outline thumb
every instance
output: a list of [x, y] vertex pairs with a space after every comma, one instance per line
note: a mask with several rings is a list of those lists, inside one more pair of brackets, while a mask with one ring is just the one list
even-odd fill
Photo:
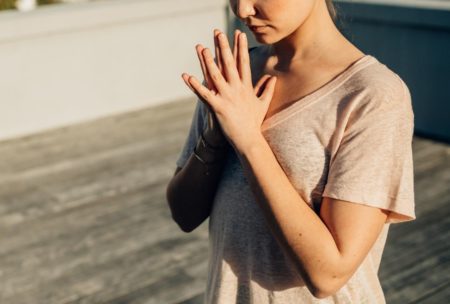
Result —
[[254, 92], [257, 97], [259, 98], [262, 92], [262, 88], [266, 82], [270, 79], [271, 76], [267, 74], [266, 74], [260, 78], [254, 88]]
[[267, 81], [265, 84], [264, 89], [260, 97], [261, 100], [265, 102], [270, 102], [274, 93], [275, 86], [276, 82], [276, 76], [271, 76]]

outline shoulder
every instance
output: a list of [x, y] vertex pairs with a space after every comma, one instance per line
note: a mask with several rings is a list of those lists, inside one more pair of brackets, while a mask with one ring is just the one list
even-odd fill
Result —
[[378, 108], [403, 108], [401, 109], [412, 111], [411, 97], [409, 89], [404, 80], [394, 71], [374, 57], [371, 56], [372, 63], [359, 71], [353, 75], [346, 84], [348, 91], [355, 93], [355, 97], [359, 97], [359, 107]]

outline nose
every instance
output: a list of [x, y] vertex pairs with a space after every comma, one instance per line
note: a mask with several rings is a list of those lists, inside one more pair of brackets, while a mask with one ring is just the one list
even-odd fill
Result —
[[243, 20], [247, 18], [249, 16], [254, 14], [254, 8], [253, 1], [251, 0], [236, 0], [235, 7], [235, 12], [236, 16]]

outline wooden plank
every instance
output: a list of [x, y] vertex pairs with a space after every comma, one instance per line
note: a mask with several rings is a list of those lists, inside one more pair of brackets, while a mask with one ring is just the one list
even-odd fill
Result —
[[[102, 303], [144, 287], [156, 284], [172, 274], [180, 272], [192, 262], [199, 263], [205, 260], [204, 254], [205, 247], [200, 245], [205, 243], [192, 242], [192, 240], [184, 236], [172, 237], [165, 236], [165, 240], [148, 246], [141, 246], [138, 250], [130, 251], [114, 258], [104, 261], [99, 258], [91, 257], [93, 263], [79, 266], [71, 272], [67, 272], [52, 279], [40, 280], [35, 280], [30, 289], [21, 288], [14, 296], [7, 296], [2, 299], [6, 303], [64, 303], [72, 301], [79, 303]], [[190, 283], [194, 283], [191, 287], [194, 291], [203, 288], [203, 284], [194, 282], [194, 278], [190, 278]], [[170, 253], [177, 251], [176, 257]], [[29, 285], [19, 285], [28, 287]]]
[[[92, 153], [80, 159], [72, 159], [43, 167], [37, 172], [30, 173], [30, 170], [17, 174], [0, 184], [0, 201], [6, 202], [0, 205], [0, 226], [11, 225], [15, 223], [20, 223], [28, 219], [36, 218], [48, 212], [56, 212], [83, 204], [93, 196], [105, 193], [121, 191], [147, 183], [152, 183], [155, 179], [168, 178], [173, 175], [173, 170], [168, 165], [174, 166], [173, 154], [178, 154], [186, 136], [180, 129], [185, 129], [186, 123], [182, 121], [181, 126], [167, 136], [161, 138], [154, 136], [144, 141], [134, 143], [124, 147], [115, 148], [108, 151]], [[18, 197], [18, 193], [29, 193]], [[36, 202], [40, 203], [37, 209]]]
[[[410, 303], [422, 297], [430, 291], [444, 282], [448, 282], [450, 279], [450, 275], [445, 275], [444, 272], [450, 273], [449, 270], [449, 261], [438, 263], [429, 263], [432, 259], [422, 262], [418, 262], [415, 267], [417, 270], [422, 270], [419, 272], [412, 270], [406, 269], [402, 271], [402, 275], [398, 277], [393, 276], [390, 280], [386, 281], [386, 288], [385, 293], [389, 299], [389, 303]], [[427, 303], [434, 303], [432, 302], [424, 301]]]
[[45, 174], [49, 171], [56, 171], [70, 168], [78, 163], [97, 157], [104, 155], [123, 153], [130, 149], [138, 149], [143, 146], [155, 144], [155, 141], [167, 137], [160, 134], [174, 134], [170, 137], [177, 138], [187, 135], [186, 126], [189, 122], [186, 118], [186, 113], [182, 113], [178, 116], [170, 117], [165, 117], [168, 121], [155, 121], [139, 127], [135, 126], [115, 127], [112, 132], [112, 127], [101, 129], [92, 127], [89, 134], [87, 130], [81, 134], [72, 135], [68, 134], [65, 139], [60, 142], [55, 138], [53, 143], [49, 143], [45, 146], [31, 148], [27, 146], [23, 149], [2, 149], [7, 151], [3, 151], [0, 155], [2, 158], [10, 160], [7, 162], [2, 162], [0, 169], [0, 182], [11, 180], [19, 181], [30, 176], [39, 176]]
[[204, 300], [205, 294], [203, 293], [196, 295], [193, 297], [186, 300], [179, 302], [175, 304], [204, 304]]
[[[8, 281], [0, 287], [7, 292], [1, 292], [3, 299], [12, 303], [20, 302], [24, 293], [36, 299], [48, 297], [45, 291], [58, 289], [58, 292], [49, 299], [53, 303], [60, 303], [65, 300], [65, 294], [80, 293], [78, 283], [88, 278], [91, 284], [112, 293], [110, 286], [115, 286], [114, 290], [118, 289], [117, 284], [131, 284], [123, 289], [133, 288], [143, 280], [142, 275], [156, 280], [160, 271], [176, 260], [186, 261], [184, 254], [189, 254], [192, 250], [176, 247], [185, 245], [192, 249], [203, 248], [194, 254], [204, 263], [207, 243], [195, 233], [187, 235], [179, 231], [173, 222], [168, 221], [167, 207], [162, 204], [146, 204], [150, 192], [154, 194], [156, 190], [143, 188], [138, 191], [134, 195], [128, 194], [93, 204], [87, 205], [53, 219], [41, 225], [36, 235], [31, 233], [37, 229], [30, 228], [14, 238], [16, 247], [1, 256], [1, 268], [4, 275], [8, 276]], [[131, 272], [125, 281], [116, 273]], [[7, 238], [1, 242], [8, 248], [10, 244]], [[58, 282], [71, 283], [63, 288]], [[143, 265], [134, 263], [148, 264], [145, 269], [139, 270]], [[162, 203], [162, 192], [157, 200]], [[24, 241], [17, 245], [17, 239]], [[138, 276], [134, 281], [133, 276]]]
[[[160, 151], [154, 150], [144, 150], [112, 158], [77, 166], [73, 169], [69, 169], [50, 173], [43, 177], [32, 177], [27, 184], [5, 183], [0, 186], [0, 199], [5, 202], [0, 213], [0, 227], [11, 225], [42, 216], [48, 213], [56, 213], [85, 204], [97, 196], [106, 196], [156, 182], [162, 179], [167, 179], [173, 174], [173, 170], [167, 165], [173, 163], [171, 155], [167, 152], [178, 150], [178, 140], [164, 145], [164, 149]], [[26, 190], [26, 197], [22, 196], [19, 200], [17, 196], [18, 191]], [[171, 157], [159, 155], [161, 152], [165, 152]], [[165, 151], [166, 147], [170, 151]], [[8, 189], [13, 189], [9, 193]]]
[[447, 281], [435, 286], [426, 293], [420, 297], [410, 302], [410, 304], [429, 303], [438, 303], [436, 304], [444, 303], [448, 303], [450, 298], [450, 281]]

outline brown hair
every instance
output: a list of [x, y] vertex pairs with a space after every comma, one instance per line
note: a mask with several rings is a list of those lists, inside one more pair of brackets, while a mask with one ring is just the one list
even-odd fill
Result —
[[334, 23], [335, 22], [337, 21], [337, 14], [336, 10], [332, 1], [334, 0], [325, 0], [327, 5], [328, 11]]

